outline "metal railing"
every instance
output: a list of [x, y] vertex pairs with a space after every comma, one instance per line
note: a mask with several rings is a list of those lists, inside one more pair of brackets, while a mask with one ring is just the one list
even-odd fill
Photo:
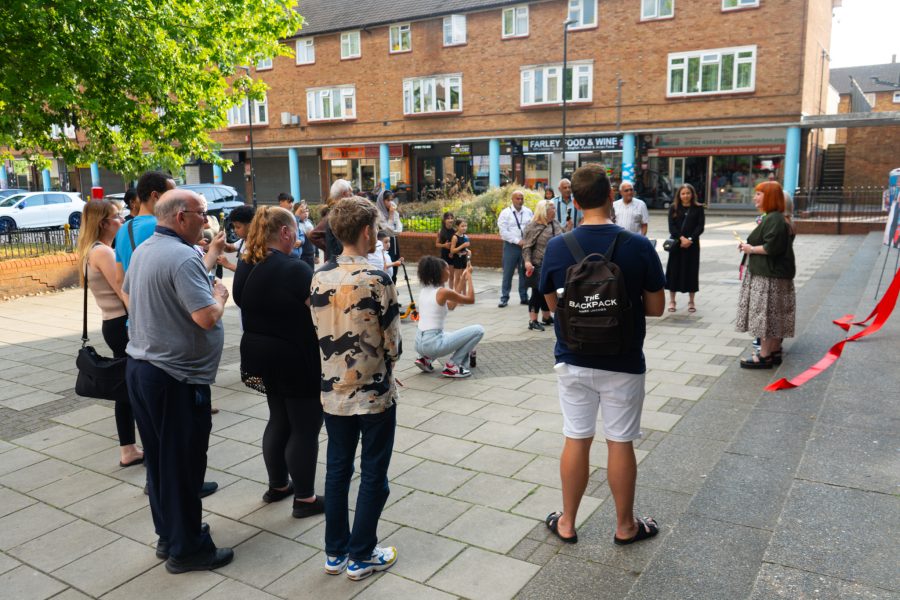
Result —
[[887, 220], [887, 211], [885, 199], [887, 188], [876, 186], [862, 186], [860, 187], [826, 187], [798, 189], [794, 196], [794, 218], [800, 220], [825, 221], [837, 221], [837, 232], [840, 233], [840, 224], [846, 222], [860, 222], [883, 223]]
[[78, 233], [78, 229], [70, 229], [68, 225], [63, 228], [52, 228], [22, 229], [0, 232], [0, 260], [6, 260], [22, 258], [30, 258], [53, 253], [67, 252], [74, 252]]

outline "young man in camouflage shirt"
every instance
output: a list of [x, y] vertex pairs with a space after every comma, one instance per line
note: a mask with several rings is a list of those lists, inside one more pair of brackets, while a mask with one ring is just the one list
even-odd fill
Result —
[[[366, 258], [375, 248], [377, 208], [365, 198], [353, 197], [340, 200], [329, 213], [329, 224], [334, 234], [343, 243], [343, 251], [334, 262], [328, 263], [313, 276], [310, 302], [322, 358], [322, 397], [328, 440], [325, 490], [326, 529], [325, 534], [326, 572], [336, 576], [346, 569], [349, 579], [358, 580], [391, 567], [397, 559], [396, 547], [377, 548], [377, 524], [389, 493], [387, 473], [394, 443], [397, 391], [392, 369], [401, 355], [400, 310], [395, 287], [387, 274], [370, 266]], [[348, 495], [356, 449], [362, 436], [361, 477], [352, 532], [348, 520]]]

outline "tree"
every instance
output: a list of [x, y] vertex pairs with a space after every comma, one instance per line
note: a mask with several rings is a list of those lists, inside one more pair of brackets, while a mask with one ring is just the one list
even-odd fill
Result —
[[[148, 168], [161, 167], [177, 171], [191, 158], [226, 165], [215, 153], [217, 147], [209, 132], [225, 126], [227, 109], [244, 101], [248, 90], [253, 97], [261, 100], [266, 86], [245, 76], [238, 65], [254, 65], [262, 58], [291, 54], [291, 48], [278, 40], [294, 35], [303, 23], [293, 0], [2, 0], [0, 10], [0, 155], [16, 152], [40, 163], [44, 153], [64, 158], [69, 165], [95, 161], [116, 172], [132, 176]], [[77, 142], [58, 132], [74, 125], [78, 136]]]

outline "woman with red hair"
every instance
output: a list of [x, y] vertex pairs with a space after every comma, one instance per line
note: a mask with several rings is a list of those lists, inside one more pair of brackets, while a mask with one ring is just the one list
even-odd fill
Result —
[[793, 337], [795, 326], [795, 291], [793, 281], [796, 269], [793, 248], [794, 230], [785, 217], [785, 196], [781, 186], [776, 182], [766, 181], [755, 187], [754, 203], [763, 216], [758, 225], [749, 235], [746, 242], [739, 245], [747, 266], [740, 291], [736, 325], [737, 331], [747, 332], [760, 338], [760, 350], [749, 357], [741, 360], [741, 367], [752, 369], [769, 369], [782, 362], [782, 340], [786, 337]]

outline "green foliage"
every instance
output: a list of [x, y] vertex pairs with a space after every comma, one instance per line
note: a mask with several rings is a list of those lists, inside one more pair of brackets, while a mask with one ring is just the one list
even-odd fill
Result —
[[525, 205], [533, 210], [538, 201], [542, 199], [542, 194], [516, 185], [510, 185], [499, 188], [494, 188], [476, 197], [470, 193], [461, 193], [449, 199], [441, 199], [425, 202], [405, 203], [400, 205], [400, 211], [405, 230], [423, 232], [436, 232], [440, 226], [440, 216], [447, 211], [452, 212], [456, 217], [465, 219], [468, 223], [468, 232], [473, 233], [493, 233], [497, 231], [496, 220], [502, 210], [511, 204], [511, 194], [515, 191], [522, 191], [525, 195]]
[[[208, 133], [225, 125], [227, 109], [243, 101], [247, 91], [260, 100], [266, 86], [243, 75], [236, 65], [253, 65], [261, 58], [291, 54], [291, 48], [278, 41], [295, 34], [302, 24], [302, 17], [294, 11], [294, 0], [2, 0], [0, 7], [0, 156], [15, 151], [39, 163], [42, 151], [64, 158], [70, 165], [95, 161], [114, 171], [133, 176], [148, 168], [161, 167], [177, 172], [191, 157], [229, 166], [215, 155], [216, 145]], [[79, 142], [51, 135], [52, 126], [71, 125], [77, 127]]]

